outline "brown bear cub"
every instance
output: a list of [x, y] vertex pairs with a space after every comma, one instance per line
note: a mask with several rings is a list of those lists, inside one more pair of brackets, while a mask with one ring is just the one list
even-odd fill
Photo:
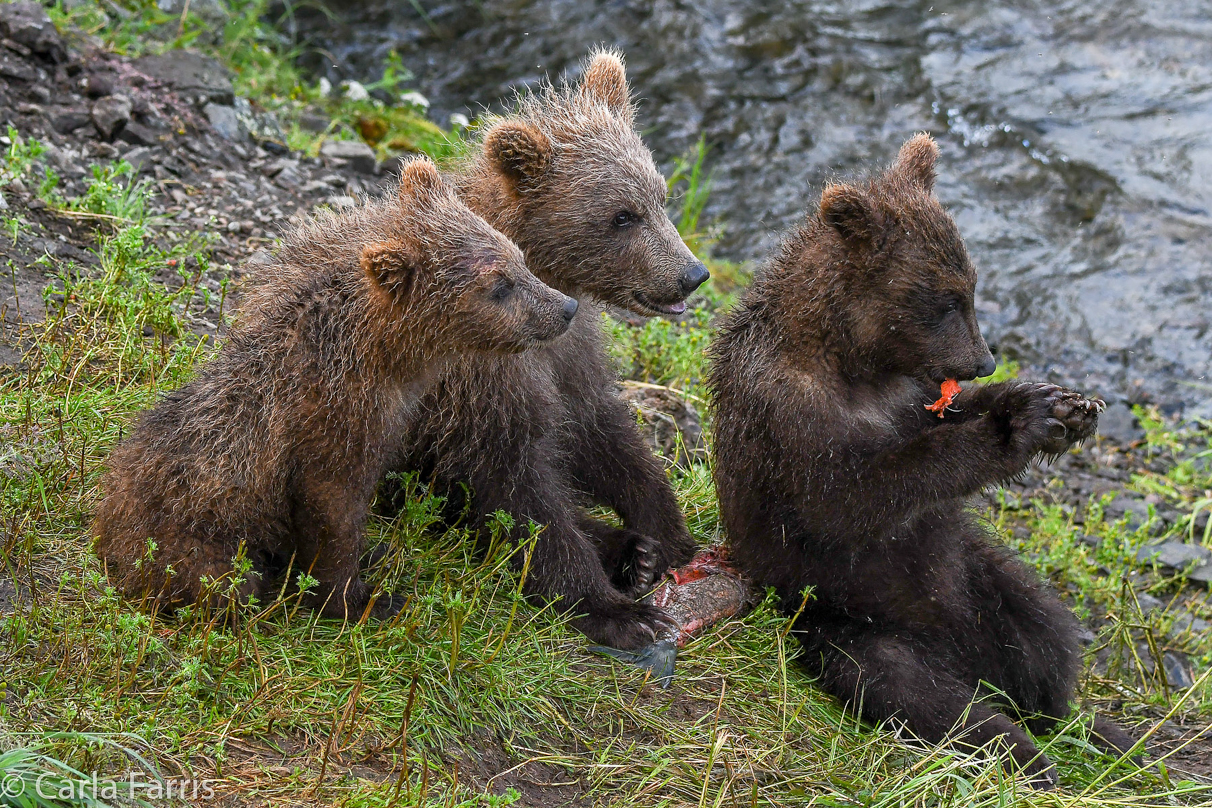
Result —
[[[794, 626], [819, 685], [872, 720], [898, 719], [920, 738], [936, 743], [950, 735], [961, 748], [1001, 745], [1037, 787], [1055, 783], [1055, 769], [1004, 711], [1041, 733], [1069, 713], [1079, 664], [1076, 619], [1049, 588], [1008, 550], [992, 541], [965, 507], [965, 497], [1021, 474], [1036, 457], [1061, 453], [1094, 433], [1101, 404], [1052, 385], [1018, 382], [966, 386], [941, 418], [927, 410], [946, 378], [969, 380], [992, 373], [995, 364], [977, 325], [973, 303], [976, 275], [956, 226], [933, 194], [937, 146], [920, 134], [905, 144], [896, 163], [880, 177], [864, 184], [834, 184], [824, 190], [817, 213], [793, 233], [724, 324], [710, 354], [716, 441], [714, 467], [722, 515], [736, 561], [761, 584], [774, 588], [788, 613], [804, 610]], [[1133, 745], [1122, 731], [1100, 719], [1095, 729], [1116, 748]]]
[[404, 168], [397, 198], [370, 203], [340, 215], [326, 214], [287, 236], [272, 265], [260, 270], [242, 305], [228, 340], [200, 377], [167, 396], [141, 418], [132, 435], [112, 452], [95, 523], [96, 548], [112, 579], [131, 597], [146, 597], [162, 607], [196, 602], [233, 574], [233, 559], [242, 549], [253, 566], [238, 596], [264, 595], [274, 571], [291, 564], [320, 582], [308, 596], [327, 616], [359, 618], [370, 604], [371, 590], [359, 577], [362, 531], [372, 494], [399, 442], [404, 421], [442, 360], [458, 351], [512, 354], [550, 341], [568, 330], [577, 302], [545, 286], [528, 271], [519, 249], [461, 203], [428, 160], [414, 160]]
[[[467, 510], [474, 525], [501, 509], [515, 517], [515, 540], [525, 539], [531, 522], [541, 526], [526, 580], [527, 594], [553, 599], [583, 615], [574, 624], [594, 641], [631, 649], [651, 642], [664, 612], [633, 600], [661, 571], [689, 560], [695, 547], [663, 468], [644, 443], [626, 406], [616, 397], [614, 373], [605, 349], [600, 311], [607, 302], [647, 316], [683, 312], [685, 298], [709, 276], [687, 248], [666, 213], [667, 185], [637, 133], [623, 65], [613, 52], [592, 56], [577, 86], [544, 89], [520, 101], [520, 112], [485, 127], [480, 147], [453, 179], [467, 205], [520, 246], [532, 271], [547, 284], [579, 299], [584, 310], [562, 340], [521, 356], [465, 355], [450, 364], [427, 394], [407, 432], [401, 470], [414, 470], [446, 496], [453, 515]], [[587, 504], [613, 508], [625, 527], [618, 528], [584, 515]]]

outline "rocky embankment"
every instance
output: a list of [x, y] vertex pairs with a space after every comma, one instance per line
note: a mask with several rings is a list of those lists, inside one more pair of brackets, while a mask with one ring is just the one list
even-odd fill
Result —
[[[0, 262], [9, 277], [0, 294], [5, 346], [0, 346], [0, 363], [17, 362], [16, 325], [43, 317], [42, 292], [65, 263], [87, 268], [96, 265], [97, 217], [72, 217], [49, 206], [38, 186], [46, 168], [60, 177], [56, 193], [68, 198], [83, 195], [92, 176], [91, 167], [125, 159], [151, 187], [149, 215], [157, 218], [154, 236], [206, 234], [211, 257], [198, 285], [211, 291], [210, 304], [189, 312], [198, 330], [219, 331], [223, 279], [239, 279], [244, 264], [270, 245], [277, 234], [321, 203], [337, 208], [354, 204], [359, 195], [379, 192], [393, 178], [395, 166], [377, 163], [374, 151], [364, 143], [332, 140], [323, 143], [316, 158], [289, 150], [275, 118], [247, 99], [235, 97], [229, 71], [217, 61], [187, 50], [131, 59], [105, 51], [85, 36], [60, 36], [40, 4], [25, 2], [0, 5], [0, 128], [12, 127], [23, 140], [36, 139], [46, 148], [32, 174], [0, 188], [0, 216], [20, 224], [0, 240]], [[171, 286], [191, 267], [164, 268], [161, 279]], [[0, 143], [7, 150], [12, 140], [5, 134]], [[49, 254], [51, 266], [38, 261]], [[321, 131], [327, 122], [312, 122]]]

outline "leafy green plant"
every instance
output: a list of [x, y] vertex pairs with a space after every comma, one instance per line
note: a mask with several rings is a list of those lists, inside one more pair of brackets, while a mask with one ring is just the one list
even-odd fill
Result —
[[24, 177], [37, 159], [45, 152], [45, 148], [37, 139], [25, 139], [21, 137], [16, 129], [10, 125], [7, 129], [6, 137], [10, 143], [3, 150], [4, 161], [0, 168], [0, 186], [6, 185], [17, 179]]
[[671, 193], [679, 193], [681, 205], [677, 225], [679, 233], [695, 253], [702, 258], [718, 236], [700, 231], [700, 220], [710, 194], [712, 181], [710, 175], [704, 176], [704, 166], [709, 149], [706, 143], [705, 135], [701, 135], [694, 148], [687, 154], [676, 159], [674, 168], [667, 181]]

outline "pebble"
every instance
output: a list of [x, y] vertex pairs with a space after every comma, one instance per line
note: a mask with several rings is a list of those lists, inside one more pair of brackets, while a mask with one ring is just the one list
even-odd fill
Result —
[[1140, 427], [1135, 415], [1127, 404], [1123, 402], [1117, 402], [1109, 405], [1098, 417], [1098, 435], [1125, 446], [1145, 437], [1145, 430]]

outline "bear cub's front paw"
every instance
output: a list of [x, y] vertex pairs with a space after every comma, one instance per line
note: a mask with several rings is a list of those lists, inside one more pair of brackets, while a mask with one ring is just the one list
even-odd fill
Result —
[[596, 643], [618, 649], [637, 650], [652, 643], [661, 635], [678, 629], [677, 625], [667, 613], [657, 607], [628, 600], [621, 600], [610, 604], [600, 606], [574, 621], [574, 626]]
[[1099, 399], [1090, 399], [1075, 391], [1065, 390], [1060, 400], [1052, 407], [1051, 416], [1062, 423], [1065, 428], [1064, 438], [1044, 448], [1044, 452], [1050, 454], [1059, 454], [1067, 450], [1071, 445], [1082, 442], [1096, 433], [1099, 415], [1105, 408], [1105, 402]]
[[1067, 391], [1058, 386], [1046, 383], [1033, 383], [1023, 382], [1008, 388], [990, 410], [990, 416], [1000, 422], [1007, 436], [1010, 462], [1016, 471], [1027, 464], [1036, 455], [1046, 451], [1055, 451], [1055, 447], [1062, 445], [1067, 431], [1064, 422], [1054, 416], [1054, 412], [1061, 410]]

